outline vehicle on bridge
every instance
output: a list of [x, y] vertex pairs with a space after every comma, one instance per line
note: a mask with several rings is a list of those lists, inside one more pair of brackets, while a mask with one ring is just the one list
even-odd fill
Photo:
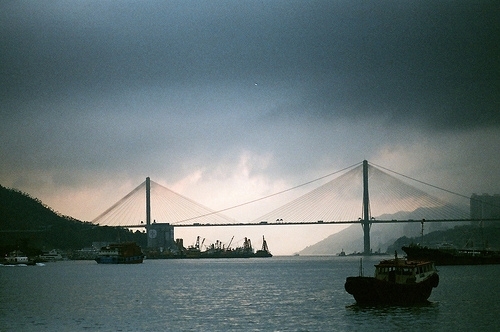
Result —
[[393, 305], [408, 305], [421, 303], [425, 303], [431, 294], [432, 289], [438, 286], [439, 282], [439, 277], [433, 262], [429, 261], [412, 261], [398, 258], [396, 254], [394, 259], [386, 260], [382, 260], [379, 264], [375, 265], [375, 277], [365, 277], [361, 275], [356, 277], [347, 277], [345, 285], [345, 290], [355, 298], [356, 302], [360, 305], [392, 304]]

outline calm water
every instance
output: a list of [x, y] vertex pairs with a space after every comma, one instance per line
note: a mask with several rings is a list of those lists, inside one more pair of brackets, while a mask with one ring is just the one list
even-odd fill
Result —
[[[440, 284], [432, 293], [429, 304], [415, 307], [394, 307], [368, 308], [358, 307], [353, 299], [344, 289], [345, 278], [350, 275], [358, 275], [359, 259], [352, 257], [274, 257], [269, 259], [198, 260], [147, 260], [141, 265], [99, 265], [91, 261], [75, 261], [48, 263], [44, 266], [18, 267], [0, 267], [0, 331], [77, 331], [81, 330], [112, 331], [376, 331], [380, 330], [399, 331], [497, 331], [500, 324], [500, 266], [474, 266], [440, 267]], [[378, 259], [364, 259], [365, 274], [372, 274], [374, 264]]]

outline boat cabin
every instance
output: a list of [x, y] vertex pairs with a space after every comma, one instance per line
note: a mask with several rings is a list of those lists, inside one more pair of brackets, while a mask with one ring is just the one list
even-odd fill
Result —
[[27, 256], [24, 255], [21, 251], [17, 250], [15, 250], [4, 257], [3, 263], [6, 264], [27, 264], [30, 262]]
[[427, 261], [411, 261], [404, 259], [395, 258], [390, 260], [384, 260], [375, 266], [375, 279], [402, 284], [409, 284], [422, 282], [437, 272], [433, 262]]
[[99, 256], [110, 256], [108, 257], [115, 256], [120, 256], [120, 251], [118, 247], [107, 245], [109, 246], [103, 247], [101, 248], [99, 252]]

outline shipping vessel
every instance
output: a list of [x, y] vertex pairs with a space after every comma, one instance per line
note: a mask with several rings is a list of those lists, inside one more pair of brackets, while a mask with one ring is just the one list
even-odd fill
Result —
[[409, 305], [421, 303], [425, 303], [431, 294], [433, 288], [437, 287], [439, 283], [439, 277], [432, 261], [425, 261], [409, 260], [398, 258], [396, 254], [394, 259], [380, 261], [375, 267], [375, 273], [374, 277], [365, 277], [361, 275], [356, 277], [347, 277], [345, 285], [345, 290], [352, 295], [359, 305], [377, 305], [381, 304], [398, 305]]
[[240, 258], [263, 257], [273, 257], [269, 250], [265, 239], [263, 236], [263, 244], [261, 250], [254, 251], [252, 244], [250, 239], [245, 237], [243, 243], [243, 245], [239, 247], [231, 248], [232, 238], [227, 247], [224, 246], [220, 241], [216, 241], [216, 243], [210, 245], [205, 251], [201, 251], [202, 244], [198, 246], [199, 240], [199, 236], [197, 239], [197, 244], [193, 247], [188, 248], [186, 257], [191, 258]]
[[467, 249], [458, 249], [450, 245], [445, 245], [434, 248], [425, 247], [414, 244], [401, 247], [406, 254], [408, 259], [421, 259], [434, 261], [436, 265], [475, 265], [500, 264], [500, 251], [495, 250], [479, 249], [465, 248]]
[[231, 247], [231, 244], [234, 237], [230, 240], [227, 246], [220, 241], [205, 246], [205, 250], [202, 250], [205, 240], [198, 236], [194, 245], [189, 246], [185, 249], [182, 239], [176, 239], [175, 248], [171, 249], [167, 249], [160, 251], [155, 248], [147, 251], [147, 259], [182, 259], [221, 258], [247, 258], [260, 257], [264, 258], [273, 256], [269, 250], [266, 240], [263, 235], [263, 243], [261, 249], [255, 251], [249, 238], [244, 238], [242, 246], [235, 247]]
[[261, 249], [256, 251], [255, 253], [255, 257], [272, 257], [272, 255], [269, 250], [267, 244], [266, 240], [265, 239], [263, 235], [263, 242], [262, 247]]
[[140, 247], [134, 242], [128, 242], [126, 243], [121, 243], [111, 244], [107, 246], [102, 247], [99, 252], [97, 257], [95, 259], [96, 262], [100, 264], [134, 264], [143, 263], [144, 255]]

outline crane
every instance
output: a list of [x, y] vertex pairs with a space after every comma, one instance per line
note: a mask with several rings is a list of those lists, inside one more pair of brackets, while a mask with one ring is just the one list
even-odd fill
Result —
[[230, 246], [234, 238], [234, 236], [233, 236], [230, 241], [227, 247], [227, 250], [230, 250]]

